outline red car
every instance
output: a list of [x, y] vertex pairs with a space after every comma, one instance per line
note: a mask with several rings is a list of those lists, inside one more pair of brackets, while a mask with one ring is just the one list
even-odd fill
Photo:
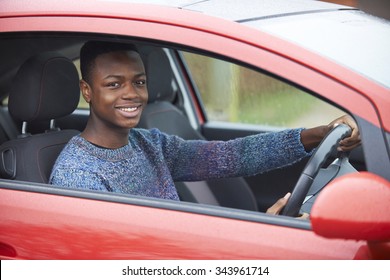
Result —
[[[161, 1], [26, 1], [2, 0], [0, 4], [0, 98], [1, 102], [0, 127], [0, 258], [5, 259], [390, 259], [390, 23], [353, 8], [315, 1], [294, 0], [244, 1], [175, 1], [167, 6]], [[255, 133], [266, 133], [290, 127], [304, 127], [328, 123], [342, 114], [350, 114], [356, 121], [360, 129], [362, 144], [348, 155], [334, 152], [336, 144], [347, 132], [341, 126], [328, 136], [310, 159], [287, 167], [250, 177], [198, 182], [177, 182], [177, 188], [181, 198], [180, 202], [137, 196], [62, 188], [47, 184], [52, 164], [66, 141], [51, 143], [53, 135], [73, 135], [84, 128], [88, 115], [88, 108], [79, 96], [77, 71], [80, 47], [88, 40], [102, 40], [135, 43], [146, 64], [150, 100], [139, 126], [147, 128], [156, 127], [163, 131], [189, 139], [227, 140]], [[299, 198], [289, 201], [295, 211], [277, 216], [265, 214], [265, 210], [289, 190]], [[53, 56], [64, 62], [41, 71]], [[304, 220], [295, 218], [297, 211], [310, 212], [310, 219]], [[46, 90], [54, 93], [40, 100], [39, 93]], [[17, 101], [8, 102], [8, 96], [18, 95]], [[302, 184], [307, 176], [312, 182]]]

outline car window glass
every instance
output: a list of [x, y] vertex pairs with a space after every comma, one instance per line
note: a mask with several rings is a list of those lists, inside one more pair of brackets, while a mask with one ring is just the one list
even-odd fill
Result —
[[293, 86], [264, 74], [229, 62], [183, 51], [183, 56], [201, 97], [209, 121], [219, 121], [237, 123], [257, 124], [293, 128], [300, 126], [307, 127], [322, 125], [343, 114], [341, 110]]

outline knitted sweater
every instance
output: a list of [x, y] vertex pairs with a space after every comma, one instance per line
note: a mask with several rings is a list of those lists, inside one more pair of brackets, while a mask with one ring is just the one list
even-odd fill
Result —
[[147, 130], [143, 129], [131, 129], [129, 136], [129, 142], [126, 146], [116, 149], [107, 149], [98, 147], [87, 141], [79, 135], [72, 138], [60, 154], [53, 168], [50, 178], [50, 183], [55, 185], [74, 188], [114, 192], [168, 199], [179, 200], [174, 181], [196, 181], [214, 178], [246, 176], [253, 175], [291, 164], [308, 155], [300, 141], [300, 129], [288, 130], [276, 133], [262, 134], [226, 141], [184, 140], [178, 137], [165, 134], [156, 129]]

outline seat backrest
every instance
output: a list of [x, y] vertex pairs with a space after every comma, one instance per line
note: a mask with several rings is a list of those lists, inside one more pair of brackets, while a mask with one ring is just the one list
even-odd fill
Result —
[[[168, 134], [176, 135], [184, 139], [205, 139], [197, 130], [193, 128], [189, 120], [172, 102], [175, 98], [177, 93], [172, 86], [172, 82], [174, 77], [168, 57], [163, 50], [153, 51], [148, 55], [146, 63], [148, 82], [149, 101], [147, 106], [145, 107], [139, 123], [139, 127], [146, 128], [156, 128]], [[243, 178], [228, 178], [226, 179], [219, 179], [196, 182], [178, 182], [176, 185], [179, 195], [182, 200], [200, 203], [250, 210], [257, 210], [257, 204], [252, 191]]]
[[[61, 130], [55, 127], [54, 120], [72, 113], [77, 107], [80, 94], [78, 72], [72, 61], [56, 52], [46, 52], [35, 56], [29, 59], [21, 66], [16, 75], [10, 92], [8, 105], [10, 113], [14, 119], [23, 123], [22, 134], [15, 138], [0, 145], [0, 176], [3, 178], [21, 180], [43, 183], [47, 183], [50, 175], [51, 169], [58, 155], [70, 138], [80, 132], [75, 130]], [[44, 133], [32, 135], [27, 132], [27, 123], [47, 121], [49, 129]]]

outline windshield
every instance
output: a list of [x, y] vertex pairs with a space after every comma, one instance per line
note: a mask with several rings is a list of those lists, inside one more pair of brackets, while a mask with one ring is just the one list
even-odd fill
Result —
[[377, 82], [389, 88], [390, 88], [390, 22], [385, 20], [364, 14], [359, 11], [340, 11], [335, 12], [279, 17], [247, 22], [245, 24], [276, 35], [293, 42], [329, 58], [347, 67], [352, 69]]

